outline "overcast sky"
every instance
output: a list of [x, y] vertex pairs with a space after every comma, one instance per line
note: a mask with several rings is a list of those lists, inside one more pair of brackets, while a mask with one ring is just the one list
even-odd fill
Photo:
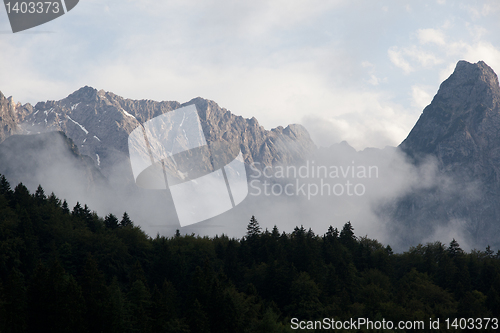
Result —
[[22, 103], [61, 99], [83, 86], [87, 85], [133, 99], [173, 100], [184, 102], [198, 96], [213, 100], [234, 113], [248, 118], [255, 116], [266, 129], [291, 123], [300, 123], [306, 126], [318, 145], [326, 146], [345, 140], [358, 149], [399, 144], [409, 132], [423, 109], [431, 100], [441, 82], [451, 74], [458, 59], [473, 62], [483, 60], [498, 73], [500, 69], [500, 0], [472, 1], [434, 0], [430, 1], [268, 0], [107, 0], [82, 0], [73, 10], [56, 20], [24, 32], [12, 34], [5, 9], [0, 8], [0, 91]]

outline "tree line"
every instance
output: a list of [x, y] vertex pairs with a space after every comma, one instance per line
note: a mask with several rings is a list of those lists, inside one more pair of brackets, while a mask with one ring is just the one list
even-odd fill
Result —
[[252, 215], [245, 235], [240, 240], [222, 235], [211, 238], [177, 233], [172, 237], [148, 237], [125, 213], [120, 217], [109, 214], [103, 218], [79, 202], [70, 210], [66, 201], [45, 193], [40, 185], [33, 195], [22, 183], [13, 189], [3, 175], [0, 180], [0, 333], [17, 332], [218, 332], [292, 332], [290, 322], [293, 317], [302, 320], [320, 320], [327, 317], [342, 320], [363, 317], [372, 320], [422, 320], [427, 322], [431, 318], [467, 318], [500, 317], [500, 252], [494, 253], [490, 247], [465, 253], [454, 239], [448, 245], [438, 242], [413, 247], [402, 253], [393, 253], [391, 248], [366, 237], [356, 237], [352, 223], [347, 222], [341, 230], [331, 227], [321, 236], [301, 226], [289, 233], [281, 232], [277, 228], [262, 230], [256, 218]]

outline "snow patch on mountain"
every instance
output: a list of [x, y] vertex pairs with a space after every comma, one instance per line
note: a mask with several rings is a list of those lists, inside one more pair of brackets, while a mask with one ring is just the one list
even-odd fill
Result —
[[136, 119], [136, 117], [126, 111], [122, 108], [121, 107], [121, 112], [122, 110], [124, 114], [129, 117]]
[[72, 119], [68, 114], [67, 117], [67, 118], [74, 123], [80, 127], [85, 133], [86, 134], [88, 134], [89, 133], [84, 126], [83, 126], [77, 122]]

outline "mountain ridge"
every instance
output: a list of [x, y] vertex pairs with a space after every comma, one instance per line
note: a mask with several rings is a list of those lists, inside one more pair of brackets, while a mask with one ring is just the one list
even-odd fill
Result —
[[[231, 111], [221, 107], [213, 101], [197, 97], [183, 104], [173, 101], [132, 100], [121, 97], [112, 93], [85, 86], [58, 101], [37, 102], [34, 107], [29, 104], [22, 106], [19, 102], [14, 109], [19, 115], [17, 133], [29, 134], [61, 130], [77, 144], [81, 153], [90, 156], [102, 170], [112, 166], [117, 160], [122, 160], [128, 156], [127, 139], [131, 131], [141, 124], [161, 114], [192, 104], [196, 105], [207, 142], [220, 141], [226, 142], [230, 148], [228, 154], [235, 155], [240, 148], [247, 164], [258, 162], [265, 166], [300, 162], [317, 149], [306, 130], [300, 125], [291, 124], [284, 128], [280, 126], [270, 130], [265, 130], [254, 117], [249, 119], [234, 115]], [[3, 136], [7, 137], [15, 132], [9, 131]]]
[[[398, 148], [368, 149], [358, 152], [344, 141], [327, 148], [317, 148], [312, 142], [306, 130], [299, 124], [265, 130], [255, 118], [247, 119], [233, 114], [212, 101], [197, 97], [185, 103], [162, 101], [125, 99], [110, 92], [83, 87], [59, 101], [38, 102], [35, 106], [15, 104], [23, 133], [52, 130], [64, 130], [83, 154], [90, 155], [106, 176], [113, 174], [113, 167], [119, 164], [130, 169], [127, 152], [127, 136], [135, 127], [159, 115], [187, 105], [195, 105], [208, 143], [221, 142], [225, 144], [223, 152], [227, 158], [232, 158], [241, 150], [247, 165], [258, 161], [262, 167], [294, 164], [313, 157], [318, 164], [343, 166], [370, 165], [381, 165], [380, 174], [388, 178], [374, 179], [354, 179], [358, 183], [366, 185], [367, 193], [377, 198], [319, 197], [310, 204], [298, 196], [261, 200], [255, 198], [253, 208], [276, 210], [278, 200], [293, 219], [300, 214], [311, 219], [321, 213], [338, 215], [340, 211], [353, 214], [361, 209], [348, 210], [358, 204], [376, 205], [376, 220], [388, 221], [380, 228], [387, 228], [397, 247], [429, 241], [441, 230], [459, 230], [470, 247], [487, 245], [500, 246], [500, 242], [496, 236], [500, 231], [500, 126], [500, 88], [498, 78], [492, 69], [483, 62], [473, 64], [460, 60], [451, 76], [442, 83], [432, 101], [423, 111], [416, 124]], [[3, 112], [12, 119], [13, 102], [4, 98]], [[129, 185], [135, 185], [130, 170]], [[358, 216], [373, 217], [365, 211]], [[396, 161], [396, 167], [391, 168], [392, 159]], [[406, 181], [405, 175], [416, 179]], [[142, 192], [130, 200], [146, 194]], [[330, 179], [333, 186], [337, 179]], [[286, 213], [280, 211], [280, 219]], [[404, 190], [399, 184], [407, 186]]]

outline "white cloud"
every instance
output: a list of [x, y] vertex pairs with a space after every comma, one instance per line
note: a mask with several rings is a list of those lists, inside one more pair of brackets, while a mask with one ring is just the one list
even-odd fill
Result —
[[41, 49], [45, 40], [50, 37], [40, 35], [32, 35], [26, 34], [21, 37], [26, 44], [19, 46], [13, 44], [14, 36], [8, 35], [0, 40], [0, 76], [0, 90], [7, 96], [12, 95], [15, 101], [23, 103], [30, 101], [37, 101], [42, 99], [55, 99], [64, 97], [64, 95], [57, 95], [66, 89], [67, 84], [59, 80], [47, 80], [44, 76], [40, 74], [38, 66], [42, 66], [43, 62], [33, 57], [32, 50], [24, 45], [32, 45]]
[[164, 1], [147, 0], [133, 0], [131, 2], [134, 8], [138, 8], [142, 14], [162, 19], [165, 14], [172, 13], [183, 13], [184, 15], [177, 17], [171, 17], [175, 23], [179, 21], [194, 25], [200, 29], [201, 34], [205, 35], [209, 32], [216, 32], [222, 36], [237, 35], [248, 37], [254, 37], [263, 35], [275, 29], [287, 29], [307, 21], [319, 15], [346, 3], [346, 0], [328, 0], [324, 1], [318, 0], [300, 0], [296, 1], [276, 0], [235, 1], [219, 0]]
[[393, 64], [397, 67], [402, 69], [403, 70], [405, 74], [410, 74], [409, 73], [414, 71], [413, 67], [404, 59], [403, 54], [404, 52], [400, 51], [397, 47], [393, 47], [388, 50], [388, 54], [389, 58]]
[[459, 6], [464, 9], [468, 12], [472, 20], [477, 20], [481, 18], [482, 17], [481, 10], [481, 9], [476, 6], [470, 5], [468, 3], [466, 4], [461, 3]]
[[356, 149], [360, 150], [366, 147], [373, 147], [382, 148], [388, 145], [397, 146], [408, 133], [408, 129], [414, 124], [414, 118], [408, 111], [390, 101], [390, 96], [379, 93], [344, 91], [339, 91], [329, 109], [323, 110], [310, 109], [310, 113], [302, 119], [301, 123], [309, 130], [313, 140], [317, 145], [326, 146], [345, 140]]
[[368, 61], [364, 61], [360, 64], [363, 68], [367, 68], [368, 70], [369, 79], [365, 79], [363, 80], [373, 86], [377, 86], [381, 83], [383, 82], [387, 82], [387, 78], [381, 78], [375, 75], [375, 65], [371, 63]]
[[367, 61], [363, 61], [361, 64], [363, 68], [368, 68], [372, 69], [374, 68], [374, 64], [370, 63], [372, 62]]
[[481, 40], [483, 36], [487, 34], [488, 32], [489, 31], [485, 28], [481, 26], [477, 25], [472, 25], [468, 23], [466, 23], [466, 26], [470, 34], [474, 40]]
[[498, 12], [500, 12], [500, 4], [499, 2], [494, 0], [491, 0], [487, 2], [489, 3], [484, 4], [481, 12], [483, 16], [487, 16], [490, 15], [495, 14]]
[[421, 44], [433, 43], [439, 45], [444, 45], [445, 43], [445, 36], [443, 32], [439, 30], [435, 29], [420, 29], [418, 30], [417, 31], [417, 35], [419, 40]]
[[[439, 59], [432, 53], [424, 50], [414, 45], [409, 47], [400, 49], [396, 47], [391, 47], [388, 51], [389, 58], [393, 64], [402, 69], [406, 75], [416, 70], [416, 65], [429, 68], [434, 66], [443, 62], [443, 60]], [[412, 64], [408, 61], [410, 58], [414, 62]]]
[[436, 57], [433, 53], [420, 49], [416, 47], [412, 47], [408, 49], [405, 49], [405, 53], [410, 57], [416, 60], [421, 66], [426, 67], [431, 67], [438, 64], [442, 63], [442, 60]]
[[367, 82], [374, 86], [375, 86], [379, 85], [380, 81], [375, 75], [372, 74], [371, 73], [369, 81], [368, 79]]

